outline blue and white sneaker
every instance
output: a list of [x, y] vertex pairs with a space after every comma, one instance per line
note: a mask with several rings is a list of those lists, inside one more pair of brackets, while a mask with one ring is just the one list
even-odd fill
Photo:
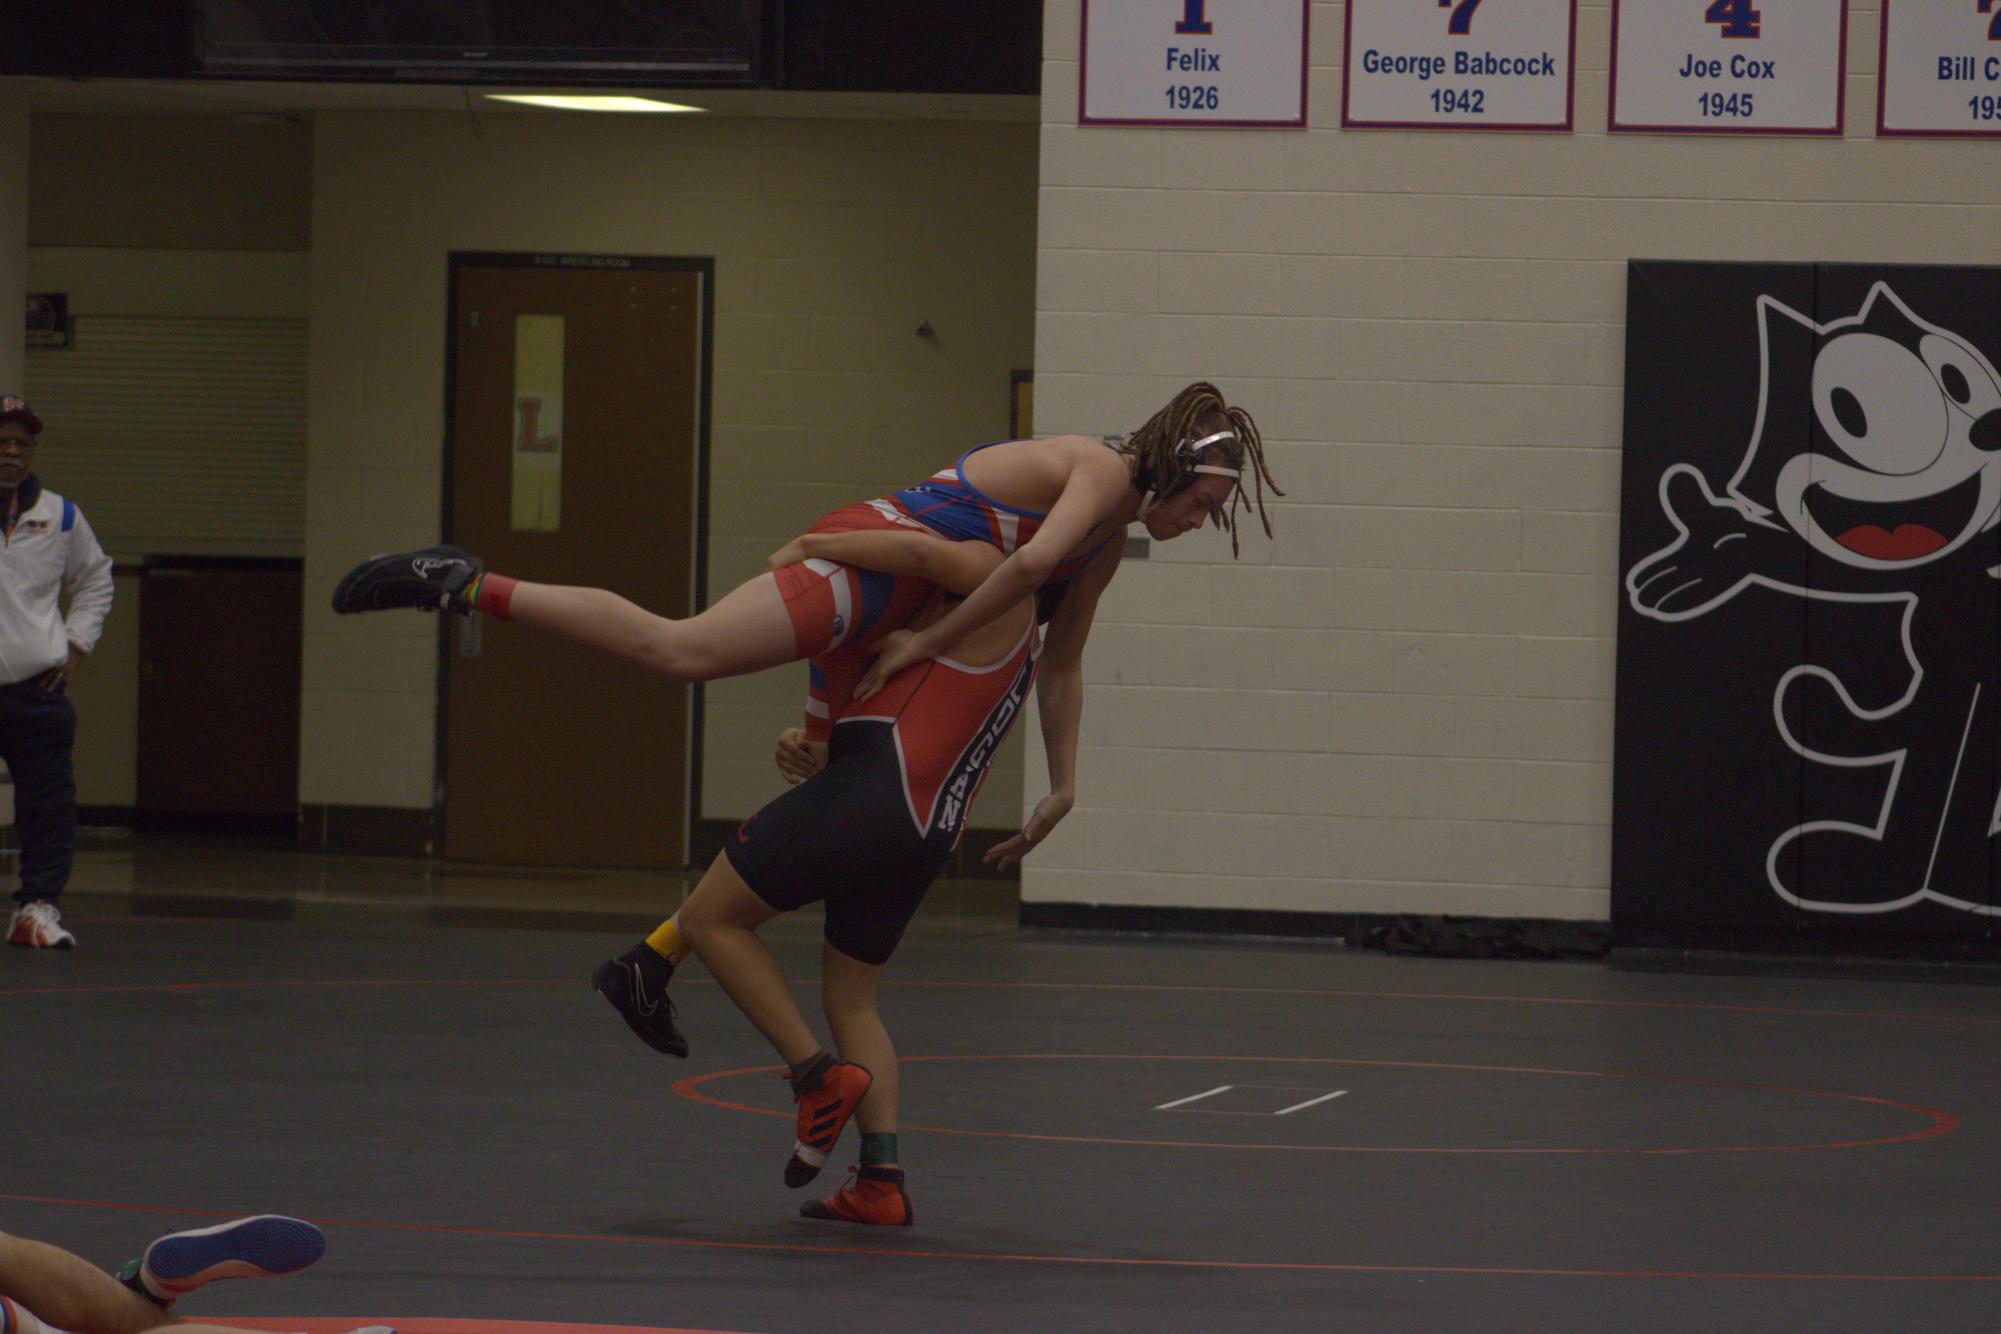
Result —
[[320, 1229], [309, 1222], [284, 1216], [268, 1215], [244, 1218], [205, 1229], [180, 1232], [157, 1239], [148, 1246], [139, 1269], [139, 1282], [158, 1302], [170, 1302], [216, 1279], [275, 1276], [297, 1272], [317, 1262], [325, 1254], [326, 1240]]

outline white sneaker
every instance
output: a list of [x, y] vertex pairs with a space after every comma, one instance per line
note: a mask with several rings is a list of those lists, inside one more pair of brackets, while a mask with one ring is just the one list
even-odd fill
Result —
[[27, 948], [74, 949], [76, 942], [74, 935], [60, 925], [60, 913], [53, 903], [43, 900], [35, 900], [18, 907], [10, 921], [7, 938], [10, 944]]

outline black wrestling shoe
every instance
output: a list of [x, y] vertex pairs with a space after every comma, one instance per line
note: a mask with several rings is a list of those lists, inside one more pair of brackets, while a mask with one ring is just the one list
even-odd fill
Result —
[[676, 1008], [665, 992], [674, 966], [643, 942], [623, 954], [600, 965], [592, 976], [593, 987], [608, 1001], [640, 1039], [663, 1054], [685, 1059], [690, 1045], [674, 1024]]
[[452, 611], [469, 616], [484, 564], [455, 546], [441, 545], [415, 551], [376, 556], [355, 566], [341, 580], [333, 593], [332, 606], [337, 615], [405, 608]]

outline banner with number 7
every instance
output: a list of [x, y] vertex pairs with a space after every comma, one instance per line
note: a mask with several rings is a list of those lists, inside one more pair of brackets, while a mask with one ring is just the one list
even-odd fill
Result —
[[1883, 0], [1877, 127], [1878, 137], [2001, 138], [2001, 0]]
[[1345, 128], [1569, 131], [1573, 126], [1576, 11], [1574, 0], [1436, 0], [1431, 5], [1400, 0], [1351, 0], [1346, 8], [1346, 44], [1342, 123]]

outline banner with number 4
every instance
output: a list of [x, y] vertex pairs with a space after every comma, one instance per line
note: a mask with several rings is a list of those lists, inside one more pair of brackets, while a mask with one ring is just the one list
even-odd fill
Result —
[[1612, 132], [1839, 136], [1843, 129], [1846, 63], [1847, 0], [1613, 0], [1613, 42], [1609, 128]]

